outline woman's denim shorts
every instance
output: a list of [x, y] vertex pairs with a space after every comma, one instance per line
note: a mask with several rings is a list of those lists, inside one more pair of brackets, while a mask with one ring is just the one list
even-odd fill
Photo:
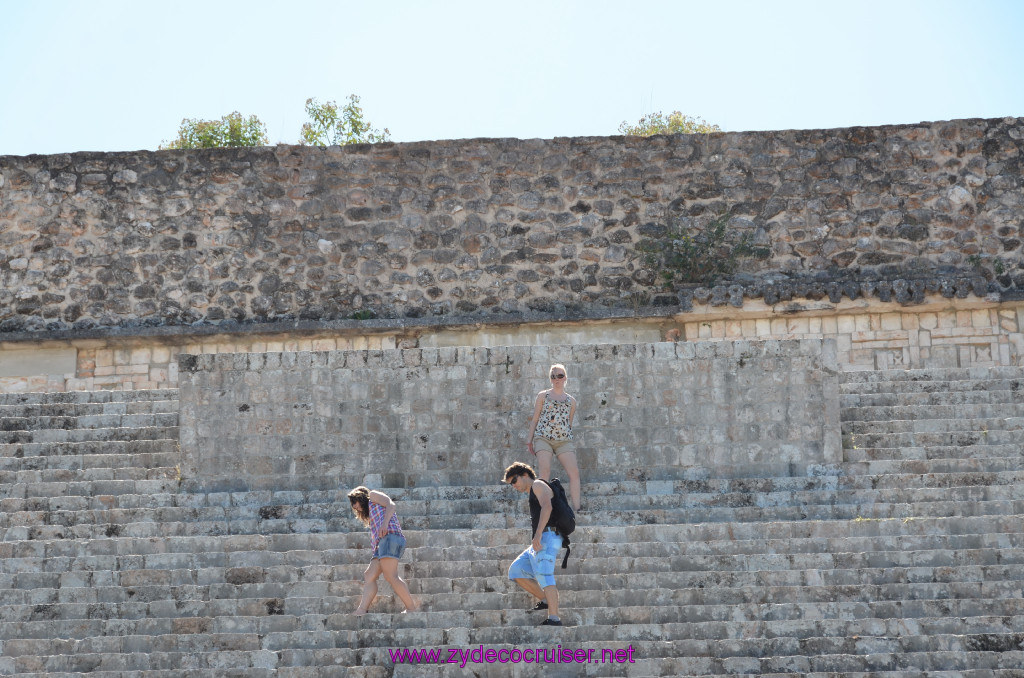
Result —
[[371, 556], [371, 560], [381, 558], [393, 558], [400, 559], [405, 550], [406, 546], [406, 540], [404, 536], [392, 533], [388, 533], [383, 537], [379, 541]]

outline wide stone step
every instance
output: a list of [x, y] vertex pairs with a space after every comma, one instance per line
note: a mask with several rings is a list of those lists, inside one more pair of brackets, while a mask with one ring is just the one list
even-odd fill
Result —
[[177, 480], [99, 480], [93, 481], [79, 480], [64, 482], [51, 482], [21, 483], [0, 488], [0, 497], [7, 498], [56, 497], [80, 495], [84, 496], [130, 494], [166, 493], [179, 487]]
[[[621, 481], [613, 483], [583, 483], [582, 494], [588, 504], [582, 515], [604, 509], [671, 507], [764, 507], [799, 504], [834, 504], [874, 502], [903, 503], [908, 501], [951, 500], [962, 495], [943, 495], [928, 491], [950, 488], [962, 493], [967, 488], [1012, 486], [1024, 483], [1024, 455], [996, 460], [1007, 470], [959, 470], [979, 468], [978, 460], [940, 459], [930, 466], [924, 448], [910, 448], [908, 454], [922, 456], [919, 461], [857, 463], [838, 467], [842, 475], [803, 477], [680, 480], [670, 481]], [[0, 513], [128, 509], [178, 507], [248, 510], [262, 519], [277, 519], [289, 517], [351, 517], [344, 489], [296, 491], [261, 491], [226, 493], [196, 493], [176, 491], [139, 494], [98, 495], [88, 492], [88, 485], [76, 485], [76, 494], [46, 492], [46, 496], [8, 497], [0, 501]], [[461, 513], [524, 512], [522, 497], [502, 488], [487, 486], [380, 488], [400, 503], [400, 515], [435, 515]], [[175, 455], [142, 453], [109, 457], [98, 455], [82, 473], [121, 469], [175, 468], [163, 462], [176, 460]], [[24, 460], [31, 466], [67, 463], [58, 469], [74, 471], [94, 458], [56, 457], [35, 457]], [[137, 463], [129, 466], [118, 461], [129, 458]], [[992, 495], [988, 498], [1010, 498], [1014, 495]], [[1018, 448], [1006, 447], [1005, 452], [1019, 453]], [[911, 492], [906, 496], [888, 491]], [[881, 473], [866, 473], [876, 467]], [[975, 494], [972, 499], [987, 498]]]
[[79, 429], [46, 429], [34, 431], [0, 431], [0, 444], [35, 443], [53, 443], [121, 440], [126, 441], [135, 440], [178, 439], [178, 426], [152, 426], [146, 427]]
[[[761, 586], [764, 582], [854, 584], [887, 581], [940, 581], [948, 576], [933, 569], [954, 570], [961, 568], [965, 581], [1001, 576], [1015, 578], [1021, 564], [1020, 535], [971, 535], [925, 539], [871, 538], [841, 539], [833, 542], [836, 552], [819, 554], [807, 540], [797, 543], [795, 552], [783, 554], [770, 552], [776, 542], [731, 545], [718, 542], [699, 552], [677, 543], [641, 542], [634, 545], [593, 543], [575, 544], [567, 568], [558, 570], [560, 575], [592, 574], [603, 576], [641, 572], [644, 568], [671, 574], [654, 576], [676, 585], [696, 575], [704, 584], [736, 581], [735, 569], [740, 568], [739, 580], [749, 581], [748, 569], [755, 569]], [[61, 599], [70, 588], [120, 586], [135, 588], [150, 586], [195, 586], [246, 582], [267, 583], [360, 580], [369, 556], [365, 541], [320, 551], [246, 551], [223, 554], [181, 552], [123, 555], [36, 556], [11, 548], [18, 555], [4, 560], [2, 578], [10, 587], [7, 602], [41, 603]], [[523, 548], [523, 543], [492, 546], [410, 546], [402, 569], [420, 579], [439, 579], [449, 583], [454, 566], [464, 576], [492, 577], [503, 573]], [[599, 581], [585, 580], [584, 586], [607, 588]], [[875, 571], [890, 568], [892, 573]]]
[[[191, 663], [212, 664], [218, 668], [190, 668], [138, 670], [92, 670], [88, 671], [89, 678], [394, 678], [393, 667], [373, 666], [279, 666], [275, 668], [225, 668], [222, 654], [213, 654], [208, 658], [197, 659]], [[19, 678], [82, 678], [82, 672], [46, 672], [44, 673], [18, 673]], [[120, 656], [105, 660], [121, 663], [134, 660]], [[642, 674], [652, 676], [661, 674]], [[444, 671], [448, 667], [439, 667]]]
[[[111, 535], [161, 538], [190, 535], [304, 533], [345, 532], [353, 528], [350, 517], [317, 518], [287, 517], [265, 519], [244, 508], [237, 517], [222, 509], [153, 509], [148, 520], [135, 520], [136, 510], [110, 511], [110, 520], [104, 521], [103, 512], [73, 512], [44, 514], [48, 524], [30, 512], [10, 514], [10, 524], [0, 524], [4, 539], [92, 539]], [[832, 522], [859, 520], [918, 519], [930, 517], [994, 517], [1024, 514], [1024, 499], [968, 499], [963, 500], [892, 504], [871, 502], [843, 505], [806, 505], [740, 508], [653, 508], [641, 510], [605, 510], [581, 515], [577, 521], [578, 530], [642, 524], [674, 525], [725, 522], [737, 524], [810, 520]], [[402, 517], [404, 529], [409, 531], [442, 530], [486, 531], [514, 528], [527, 522], [523, 513], [440, 514]], [[994, 488], [965, 488], [965, 497], [983, 497]], [[97, 485], [141, 484], [161, 481], [97, 481]], [[1006, 494], [1019, 494], [1015, 489], [1008, 488]]]
[[[820, 671], [837, 672], [917, 669], [921, 670], [1008, 669], [1024, 665], [1024, 652], [1017, 647], [1021, 633], [915, 635], [711, 640], [707, 639], [651, 640], [616, 639], [576, 642], [573, 627], [522, 627], [514, 645], [507, 644], [507, 637], [490, 643], [491, 634], [470, 631], [464, 644], [458, 628], [448, 635], [448, 643], [432, 645], [447, 652], [449, 646], [461, 651], [478, 644], [493, 650], [549, 647], [554, 658], [557, 645], [585, 651], [582, 660], [608, 649], [632, 649], [634, 657], [669, 660], [676, 669], [666, 675], [709, 675], [768, 672], [795, 666], [806, 666], [806, 672]], [[44, 646], [45, 641], [11, 641], [15, 670], [85, 671], [202, 668], [225, 670], [235, 668], [293, 666], [393, 666], [391, 653], [403, 638], [396, 636], [392, 645], [361, 648], [336, 647], [330, 631], [310, 631], [303, 634], [270, 634], [261, 640], [254, 634], [204, 634], [157, 636], [133, 636], [56, 641], [51, 649]], [[502, 664], [472, 664], [474, 675], [509, 675], [509, 669]], [[516, 671], [513, 675], [537, 675], [537, 666], [525, 665], [531, 673]], [[619, 675], [627, 664], [607, 665]], [[401, 675], [422, 675], [422, 666], [413, 666], [415, 672]], [[297, 648], [284, 646], [288, 641], [303, 645]]]
[[[464, 643], [461, 638], [453, 639], [450, 646], [460, 649], [484, 645], [485, 649], [543, 647], [555, 649], [556, 645], [594, 651], [599, 658], [601, 649], [633, 649], [635, 657], [677, 659], [678, 670], [663, 675], [725, 674], [750, 673], [803, 665], [810, 671], [833, 671], [837, 672], [903, 669], [937, 669], [1020, 668], [1024, 652], [1014, 648], [1020, 634], [976, 634], [931, 636], [790, 638], [710, 640], [635, 640], [626, 638], [591, 642], [573, 642], [569, 626], [554, 630], [547, 627], [524, 627], [517, 636], [515, 645], [508, 645], [506, 637], [490, 642], [501, 630], [470, 632]], [[391, 665], [387, 647], [353, 650], [338, 648], [301, 651], [302, 660], [289, 659], [287, 651], [281, 659], [289, 663]], [[482, 675], [507, 675], [508, 669], [497, 663], [493, 672], [479, 664], [471, 668]], [[531, 667], [532, 675], [537, 675], [537, 667]], [[449, 637], [461, 635], [457, 629]], [[986, 647], [998, 648], [991, 651], [980, 649]]]
[[[1024, 502], [1016, 485], [970, 485], [958, 488], [866, 490], [836, 493], [836, 502], [845, 499], [850, 503], [818, 504], [781, 494], [763, 505], [707, 506], [701, 501], [716, 502], [716, 495], [623, 496], [591, 499], [594, 509], [578, 515], [578, 527], [648, 523], [671, 524], [722, 522], [876, 519], [999, 515], [1024, 513]], [[29, 539], [59, 532], [60, 536], [81, 538], [84, 533], [108, 533], [114, 525], [121, 536], [147, 536], [159, 525], [163, 536], [206, 533], [217, 534], [300, 532], [340, 532], [361, 531], [358, 523], [342, 512], [345, 507], [336, 504], [271, 506], [94, 508], [73, 510], [22, 510], [0, 512], [0, 529], [23, 528], [29, 530]], [[479, 507], [470, 502], [437, 502], [436, 511], [420, 508], [410, 501], [401, 519], [406, 530], [505, 528], [527, 523], [526, 513], [513, 507], [494, 512], [495, 502], [478, 501]], [[0, 509], [39, 507], [39, 499], [0, 500]], [[81, 502], [112, 503], [110, 499], [85, 497], [79, 497]], [[55, 497], [54, 503], [67, 506], [76, 497]], [[165, 469], [160, 476], [173, 479], [174, 469]], [[829, 501], [829, 494], [819, 493], [821, 501]]]
[[[608, 498], [620, 495], [634, 495], [654, 497], [665, 495], [728, 495], [733, 498], [771, 496], [778, 494], [828, 492], [848, 490], [920, 487], [952, 487], [971, 484], [1012, 484], [1024, 481], [1024, 468], [1005, 472], [968, 472], [947, 474], [898, 473], [861, 474], [858, 468], [852, 469], [837, 465], [836, 474], [824, 476], [749, 478], [711, 478], [659, 481], [624, 480], [611, 483], [582, 483], [581, 490], [584, 498]], [[401, 502], [450, 500], [455, 501], [488, 499], [496, 495], [494, 486], [453, 486], [447, 487], [382, 488], [394, 499]], [[264, 504], [313, 503], [328, 498], [324, 493], [304, 493], [298, 496], [293, 493], [259, 493], [259, 501]], [[513, 495], [513, 502], [523, 502], [519, 495]], [[743, 498], [740, 503], [751, 501]]]
[[984, 404], [964, 405], [960, 404], [876, 406], [868, 407], [844, 408], [841, 412], [841, 420], [843, 424], [855, 422], [864, 423], [868, 422], [883, 425], [892, 422], [914, 421], [927, 422], [938, 420], [959, 420], [970, 421], [987, 419], [994, 420], [1019, 420], [1024, 417], [1024, 402], [1010, 404]]
[[[1010, 516], [834, 521], [809, 521], [778, 523], [713, 523], [678, 525], [595, 526], [582, 528], [572, 541], [575, 547], [600, 543], [614, 544], [661, 541], [687, 544], [685, 553], [791, 553], [814, 552], [822, 548], [837, 552], [926, 548], [972, 548], [992, 546], [991, 539], [1007, 547], [1017, 547], [1024, 527], [1019, 516]], [[366, 533], [295, 533], [262, 535], [246, 534], [238, 535], [170, 537], [160, 540], [147, 537], [110, 537], [91, 540], [51, 539], [0, 542], [0, 553], [13, 557], [47, 557], [97, 555], [133, 555], [162, 557], [177, 553], [225, 553], [256, 550], [276, 552], [299, 551], [316, 553], [332, 549], [367, 548]], [[523, 547], [525, 528], [478, 532], [466, 530], [409, 531], [406, 535], [410, 548], [425, 546], [448, 548], [507, 546]], [[955, 538], [955, 546], [933, 546]]]
[[965, 418], [869, 421], [844, 421], [841, 425], [843, 436], [868, 434], [883, 435], [897, 435], [907, 433], [927, 433], [931, 434], [942, 433], [977, 432], [987, 435], [1001, 434], [1005, 437], [1015, 435], [1019, 438], [1024, 431], [1024, 418], [1014, 417], [971, 419]]
[[[365, 668], [327, 667], [300, 667], [278, 669], [258, 668], [176, 669], [152, 670], [91, 670], [87, 667], [105, 662], [125, 665], [136, 660], [128, 655], [109, 656], [104, 660], [98, 655], [89, 655], [80, 659], [90, 678], [281, 678], [287, 677], [327, 678], [393, 678], [393, 673], [381, 667]], [[17, 672], [19, 678], [82, 678], [82, 672], [46, 671], [42, 672]], [[19, 660], [25, 663], [33, 661], [39, 664], [51, 663], [55, 666], [62, 665], [63, 658], [57, 657], [23, 658]], [[222, 663], [219, 659], [203, 660], [218, 665]], [[0, 657], [0, 675], [9, 675], [2, 673], [4, 659]], [[10, 659], [10, 673], [14, 672], [15, 661]]]
[[[577, 536], [567, 572], [578, 571], [587, 559], [607, 557], [664, 559], [664, 566], [684, 571], [704, 569], [710, 558], [739, 558], [763, 568], [779, 568], [779, 553], [784, 560], [782, 569], [850, 569], [860, 567], [915, 567], [1017, 564], [1017, 549], [1024, 547], [1024, 533], [1017, 524], [1015, 532], [974, 532], [954, 534], [935, 529], [932, 534], [879, 534], [897, 521], [863, 521], [834, 525], [830, 536], [794, 536], [791, 529], [765, 532], [775, 538], [730, 538], [706, 529], [659, 530], [656, 542], [648, 530], [629, 530], [634, 539], [628, 542], [624, 534], [596, 529]], [[66, 577], [70, 572], [200, 570], [211, 568], [311, 568], [368, 562], [368, 539], [364, 533], [333, 534], [231, 535], [220, 537], [173, 537], [165, 540], [112, 538], [86, 540], [0, 542], [0, 564], [9, 587], [21, 589], [71, 587], [78, 579]], [[493, 541], [455, 531], [407, 534], [408, 561], [429, 569], [431, 562], [511, 560], [525, 548], [527, 530], [509, 531]], [[181, 581], [164, 580], [170, 574], [160, 574], [158, 580], [132, 580], [139, 584], [196, 584], [194, 572]], [[897, 522], [907, 531], [933, 519]], [[91, 585], [103, 585], [103, 581], [89, 574]], [[704, 536], [703, 541], [686, 540], [686, 536]], [[739, 525], [731, 526], [733, 534], [743, 531]], [[945, 524], [974, 519], [950, 519]]]
[[[844, 455], [851, 458], [843, 465], [850, 473], [873, 477], [882, 476], [888, 473], [896, 475], [932, 475], [941, 476], [965, 473], [1001, 473], [1018, 471], [1024, 468], [1024, 449], [1007, 446], [1005, 451], [1015, 456], [992, 456], [994, 450], [985, 450], [990, 456], [981, 456], [968, 458], [948, 457], [931, 458], [927, 456], [939, 448], [931, 448], [927, 450], [920, 448], [909, 450], [908, 458], [890, 459], [893, 453], [902, 454], [903, 450], [897, 452], [892, 448], [870, 448], [879, 452], [881, 456], [877, 458], [860, 458], [862, 450], [844, 450]], [[958, 453], [966, 448], [955, 448]]]
[[[102, 670], [88, 670], [88, 678], [394, 678], [394, 673], [390, 667], [361, 667], [321, 666], [266, 668], [222, 668], [223, 656], [230, 656], [230, 652], [224, 655], [212, 654], [209, 659], [196, 659], [191, 663], [213, 664], [219, 668], [138, 669]], [[123, 665], [137, 661], [141, 662], [144, 658], [131, 655], [106, 655], [104, 660], [101, 655], [89, 655], [81, 661], [87, 666], [105, 662]], [[82, 678], [83, 672], [47, 671], [43, 672], [18, 672], [19, 678]], [[55, 665], [62, 659], [37, 657], [36, 662], [52, 661]], [[19, 661], [30, 661], [23, 656]]]
[[984, 444], [962, 445], [904, 446], [900, 447], [884, 446], [869, 446], [859, 445], [863, 440], [857, 440], [855, 445], [843, 448], [844, 462], [843, 467], [852, 469], [865, 462], [874, 462], [868, 468], [872, 471], [890, 468], [903, 468], [902, 463], [924, 463], [925, 473], [933, 469], [982, 467], [988, 472], [994, 472], [1001, 467], [1013, 470], [1019, 469], [1024, 458], [1024, 446], [1013, 444], [988, 445]]
[[178, 400], [179, 390], [174, 389], [120, 390], [108, 390], [52, 392], [6, 393], [0, 394], [0, 406], [12, 406], [46, 404], [70, 404], [93, 403], [132, 402]]
[[999, 406], [1011, 406], [1021, 403], [1021, 390], [997, 389], [988, 389], [945, 391], [882, 392], [846, 393], [840, 395], [840, 411], [861, 407], [928, 406], [953, 406], [957, 405], [968, 406], [982, 405]]
[[[772, 678], [1020, 678], [1020, 668], [996, 668], [941, 670], [932, 666], [960, 666], [965, 663], [964, 658], [948, 652], [902, 654], [898, 655], [857, 655], [853, 654], [744, 657], [683, 656], [676, 658], [636, 658], [643, 646], [634, 645], [634, 663], [570, 665], [555, 665], [546, 671], [566, 671], [556, 675], [584, 675], [607, 676], [686, 676], [696, 678], [727, 675], [752, 674]], [[503, 676], [518, 678], [537, 675], [538, 668], [533, 664], [468, 663], [463, 670], [458, 665], [400, 664], [394, 667], [393, 678], [424, 677], [488, 678]], [[293, 650], [283, 654], [290, 661], [330, 662], [336, 650]], [[988, 667], [1001, 659], [991, 653], [971, 653], [980, 663]], [[602, 648], [596, 648], [594, 657], [599, 657]], [[862, 670], [850, 670], [855, 665], [859, 665]], [[509, 650], [520, 646], [502, 646]], [[906, 663], [897, 660], [906, 657]]]
[[[287, 666], [278, 665], [276, 669], [178, 669], [135, 671], [89, 671], [90, 678], [249, 678], [378, 678], [433, 677], [456, 678], [478, 678], [482, 676], [536, 676], [539, 669], [532, 663], [525, 663], [519, 655], [517, 663], [489, 663], [483, 658], [478, 664], [467, 659], [465, 668], [461, 668], [461, 659], [453, 658], [453, 664], [400, 664], [396, 666], [365, 666], [347, 667], [316, 664], [331, 659], [322, 650], [290, 650], [282, 653], [282, 661], [312, 662], [311, 665]], [[565, 671], [587, 671], [586, 675], [635, 677], [687, 675], [696, 678], [707, 678], [724, 674], [695, 674], [689, 669], [702, 659], [696, 658], [662, 659], [637, 659], [634, 653], [632, 662], [621, 664], [593, 665], [555, 664], [543, 669], [552, 675], [569, 675]], [[843, 678], [1020, 678], [1020, 669], [989, 669], [946, 671], [909, 669], [896, 671], [842, 672]], [[837, 678], [836, 672], [810, 672], [805, 670], [777, 672], [781, 669], [809, 665], [806, 657], [781, 657], [760, 659], [762, 670], [756, 672], [764, 678]], [[24, 678], [81, 678], [81, 673], [19, 673]], [[737, 662], [747, 660], [730, 658], [717, 667], [734, 675]], [[477, 648], [451, 648], [471, 651]]]
[[1024, 378], [1024, 367], [1010, 366], [988, 367], [942, 368], [853, 371], [839, 373], [839, 382], [842, 386], [858, 384], [882, 382], [927, 382], [956, 380], [957, 381], [987, 381], [999, 379], [1007, 379]]
[[[86, 619], [22, 622], [6, 625], [2, 631], [4, 643], [40, 639], [86, 640], [92, 637], [116, 636], [173, 635], [189, 622], [207, 627], [209, 635], [256, 634], [265, 639], [264, 648], [274, 650], [302, 647], [309, 642], [309, 632], [318, 634], [314, 647], [323, 645], [331, 635], [335, 636], [330, 646], [353, 647], [391, 646], [418, 647], [443, 645], [454, 628], [463, 628], [469, 635], [499, 640], [494, 632], [515, 635], [508, 630], [537, 626], [539, 616], [511, 610], [493, 610], [490, 616], [479, 610], [474, 615], [457, 608], [449, 612], [417, 613], [416, 627], [392, 626], [393, 639], [382, 638], [379, 628], [346, 628], [352, 615], [306, 615], [218, 616], [166, 619]], [[1017, 615], [963, 615], [956, 617], [884, 617], [816, 619], [688, 620], [682, 608], [654, 608], [655, 616], [636, 608], [624, 609], [624, 620], [616, 621], [616, 608], [605, 608], [577, 610], [565, 610], [560, 641], [564, 643], [657, 639], [674, 640], [725, 640], [735, 638], [820, 638], [850, 636], [879, 636], [959, 634], [1014, 634], [1024, 628], [1024, 617]], [[897, 603], [884, 604], [881, 611], [897, 609]], [[647, 621], [632, 621], [632, 616], [646, 617]], [[343, 617], [341, 625], [333, 622], [338, 616]], [[995, 612], [1007, 606], [995, 605]]]
[[163, 439], [92, 441], [49, 443], [16, 443], [0, 444], [0, 459], [3, 459], [5, 464], [14, 463], [9, 459], [28, 459], [38, 457], [85, 457], [89, 455], [118, 454], [130, 455], [143, 453], [166, 452], [177, 452], [178, 436]]
[[[1007, 676], [1012, 676], [1016, 673], [1019, 678], [1019, 670], [1013, 669], [999, 670], [986, 669], [980, 670], [943, 671], [935, 670], [925, 672], [917, 670], [898, 671], [845, 672], [842, 678], [1001, 678]], [[809, 672], [793, 673], [789, 672], [763, 672], [759, 674], [763, 678], [823, 678], [837, 678], [833, 673]], [[695, 678], [707, 678], [708, 674], [692, 677]], [[655, 674], [642, 674], [646, 675], [657, 675]]]
[[[843, 600], [874, 604], [882, 600], [898, 601], [907, 615], [924, 616], [941, 613], [900, 597], [909, 595], [916, 601], [935, 600], [948, 607], [951, 596], [970, 600], [996, 594], [1011, 607], [971, 607], [973, 614], [1019, 614], [1022, 573], [1020, 553], [1011, 554], [1017, 565], [958, 566], [953, 555], [939, 553], [934, 565], [831, 570], [819, 568], [796, 570], [770, 557], [749, 557], [738, 563], [723, 562], [726, 557], [678, 559], [687, 567], [733, 567], [763, 563], [771, 569], [756, 572], [700, 569], [675, 572], [660, 570], [652, 559], [637, 559], [636, 570], [620, 571], [632, 562], [628, 557], [582, 560], [566, 570], [557, 570], [557, 581], [566, 607], [693, 605], [795, 605], [793, 616], [814, 618], [832, 614], [833, 604]], [[114, 574], [120, 585], [74, 587], [91, 579], [88, 571], [61, 573], [59, 577], [10, 577], [13, 583], [57, 584], [33, 588], [14, 588], [3, 591], [4, 606], [0, 618], [7, 622], [103, 617], [119, 619], [208, 615], [268, 615], [262, 604], [280, 599], [290, 614], [324, 613], [355, 608], [361, 591], [363, 564], [295, 567], [207, 569], [191, 573], [181, 570], [125, 570]], [[518, 593], [505, 576], [514, 554], [499, 560], [443, 561], [402, 565], [412, 594], [422, 596], [428, 610], [463, 610], [462, 604], [470, 600], [481, 609], [522, 608], [533, 606], [524, 596], [519, 602], [493, 603], [488, 595]], [[292, 577], [290, 582], [237, 583], [273, 577]], [[868, 599], [858, 597], [863, 586], [886, 598]], [[449, 576], [458, 566], [466, 573], [455, 580]], [[400, 611], [401, 607], [383, 605], [376, 611]], [[965, 580], [954, 580], [950, 572], [965, 575]], [[777, 610], [769, 618], [788, 618]], [[381, 583], [384, 601], [390, 590]], [[958, 614], [968, 615], [968, 607], [960, 607]], [[628, 586], [629, 592], [608, 593]], [[875, 554], [872, 560], [881, 565], [883, 560]], [[65, 581], [70, 586], [54, 588]], [[108, 579], [102, 574], [92, 580]]]
[[[0, 486], [11, 487], [21, 484], [43, 484], [81, 482], [87, 483], [114, 480], [120, 481], [177, 478], [180, 474], [175, 467], [158, 467], [127, 466], [119, 468], [59, 469], [0, 471]], [[0, 492], [0, 497], [4, 496], [4, 492]]]
[[72, 430], [92, 430], [114, 428], [127, 428], [178, 427], [179, 419], [177, 412], [170, 413], [110, 414], [103, 414], [76, 416], [46, 416], [18, 417], [12, 416], [0, 417], [0, 432], [13, 432], [26, 431], [41, 432], [49, 429]]
[[974, 391], [1008, 391], [1016, 393], [1024, 389], [1024, 375], [1010, 378], [974, 379], [962, 380], [955, 379], [939, 380], [922, 380], [918, 381], [904, 380], [883, 381], [859, 383], [840, 383], [840, 396], [856, 394], [877, 394], [892, 393], [899, 394], [967, 392]]
[[874, 393], [844, 394], [840, 396], [841, 416], [845, 421], [847, 411], [858, 408], [869, 407], [900, 407], [963, 406], [985, 405], [994, 406], [1015, 406], [1021, 403], [1021, 393], [1008, 390], [973, 390], [969, 391], [897, 393]]
[[178, 414], [181, 403], [176, 399], [170, 400], [127, 400], [107, 402], [61, 403], [48, 403], [13, 405], [0, 405], [0, 418], [21, 417], [76, 417], [100, 415], [123, 415], [165, 413]]
[[970, 447], [982, 445], [991, 445], [1024, 446], [1024, 430], [977, 429], [973, 430], [944, 431], [940, 432], [866, 433], [843, 433], [842, 442], [844, 450], [859, 448], [897, 448]]
[[[1015, 487], [1024, 483], [1024, 470], [998, 472], [912, 474], [869, 476], [836, 476], [825, 478], [763, 480], [749, 483], [718, 481], [682, 481], [661, 485], [635, 482], [586, 484], [582, 489], [586, 507], [578, 516], [599, 518], [606, 511], [676, 509], [808, 507], [929, 502], [1013, 500], [1020, 496]], [[45, 494], [0, 499], [0, 523], [26, 511], [55, 524], [147, 521], [158, 520], [312, 519], [352, 521], [348, 502], [341, 491], [269, 492], [196, 494], [167, 492], [139, 495], [90, 492], [92, 480], [41, 480], [46, 474], [85, 478], [90, 474], [161, 472], [174, 478], [176, 467], [136, 467], [106, 469], [0, 472], [0, 477], [9, 482], [8, 493], [19, 495], [17, 484], [36, 483]], [[447, 498], [436, 498], [433, 488], [384, 488], [398, 504], [402, 518], [452, 516], [523, 515], [526, 507], [520, 496], [485, 487], [453, 487]], [[47, 483], [75, 484], [64, 493], [54, 493]], [[89, 514], [83, 516], [67, 515], [80, 511], [104, 511], [101, 516]], [[152, 516], [153, 509], [180, 509], [179, 513], [169, 511]], [[109, 478], [95, 478], [96, 483]]]
[[[621, 665], [586, 665], [587, 675], [602, 676], [627, 676], [634, 678], [672, 676], [686, 676], [690, 678], [709, 678], [722, 675], [755, 674], [763, 678], [848, 678], [1022, 678], [1020, 669], [991, 669], [946, 671], [913, 669], [889, 671], [826, 671], [814, 672], [798, 667], [809, 667], [807, 657], [769, 657], [759, 659], [759, 670], [753, 670], [749, 659], [728, 659], [715, 665], [722, 673], [694, 673], [702, 667], [695, 666], [700, 658], [658, 659], [636, 659], [634, 654], [633, 662]], [[390, 678], [488, 678], [495, 676], [519, 678], [536, 675], [537, 668], [533, 664], [517, 663], [496, 664], [499, 670], [486, 663], [475, 665], [469, 662], [464, 670], [459, 663], [449, 665], [403, 664], [395, 666]], [[307, 670], [313, 672], [332, 669], [308, 668], [295, 671]], [[310, 676], [332, 676], [332, 674], [309, 673]], [[292, 669], [280, 668], [282, 672]], [[565, 669], [547, 669], [557, 671]]]
[[[829, 570], [771, 569], [753, 572], [745, 570], [646, 571], [657, 564], [640, 558], [635, 570], [601, 570], [601, 566], [623, 566], [622, 559], [588, 559], [582, 572], [556, 570], [564, 608], [603, 608], [598, 620], [590, 613], [591, 623], [624, 623], [628, 621], [718, 621], [823, 618], [1009, 615], [1024, 614], [1024, 599], [1010, 594], [1022, 588], [1024, 565], [900, 567]], [[114, 574], [125, 583], [119, 585], [26, 590], [9, 588], [0, 593], [4, 606], [0, 618], [6, 623], [95, 618], [127, 620], [187, 616], [258, 616], [283, 613], [266, 607], [270, 600], [281, 600], [288, 615], [323, 614], [354, 609], [362, 590], [361, 568], [347, 566], [205, 569], [199, 572], [130, 570]], [[529, 600], [505, 577], [512, 556], [499, 561], [454, 561], [404, 565], [402, 574], [427, 611], [467, 611], [461, 605], [472, 601], [475, 609], [529, 609]], [[88, 572], [62, 574], [60, 583], [81, 584], [89, 579]], [[653, 612], [666, 606], [690, 606], [675, 617]], [[717, 560], [706, 558], [686, 561], [686, 566], [714, 566]], [[389, 588], [381, 582], [381, 600], [394, 600]], [[168, 584], [147, 583], [191, 580], [210, 583]], [[768, 567], [785, 568], [785, 564], [765, 557]], [[488, 598], [498, 594], [514, 597], [501, 603]], [[374, 606], [376, 611], [400, 611], [402, 607]], [[275, 577], [292, 576], [290, 581], [253, 581]], [[454, 580], [449, 575], [457, 566], [465, 574]], [[5, 626], [0, 633], [14, 632]]]
[[47, 640], [22, 640], [5, 642], [4, 652], [14, 675], [40, 673], [49, 676], [63, 672], [93, 675], [97, 672], [112, 671], [121, 673], [137, 671], [201, 669], [214, 672], [205, 675], [225, 676], [224, 671], [239, 670], [236, 676], [261, 675], [249, 672], [259, 669], [270, 671], [278, 664], [278, 657], [273, 651], [261, 649], [258, 637], [253, 634], [190, 634], [159, 637], [149, 636], [120, 636], [77, 640], [50, 639], [51, 647], [45, 647]]
[[[163, 441], [164, 446], [155, 446], [158, 452], [141, 452], [121, 454], [112, 453], [104, 454], [59, 455], [17, 457], [8, 457], [0, 456], [0, 471], [9, 472], [36, 471], [70, 471], [86, 474], [103, 470], [142, 469], [161, 467], [173, 468], [181, 463], [181, 456], [172, 441]], [[83, 479], [90, 479], [87, 475], [83, 475]]]

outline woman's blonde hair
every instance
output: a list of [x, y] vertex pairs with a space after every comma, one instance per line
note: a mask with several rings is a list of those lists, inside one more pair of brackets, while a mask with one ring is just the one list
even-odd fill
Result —
[[549, 379], [553, 370], [557, 369], [561, 369], [564, 374], [566, 374], [566, 379], [568, 375], [565, 365], [558, 363], [556, 364], [552, 364], [549, 369]]

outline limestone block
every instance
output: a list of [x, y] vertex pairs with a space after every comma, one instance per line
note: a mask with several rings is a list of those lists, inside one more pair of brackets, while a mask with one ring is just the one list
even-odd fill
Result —
[[845, 315], [836, 316], [837, 332], [845, 334], [851, 333], [857, 330], [856, 325], [855, 316]]
[[889, 313], [880, 315], [880, 328], [883, 330], [898, 330], [902, 329], [902, 321], [901, 314], [895, 313]]
[[787, 320], [786, 325], [786, 334], [807, 334], [810, 330], [809, 326], [810, 322], [809, 318], [799, 318], [795, 317]]
[[77, 362], [77, 354], [73, 348], [59, 349], [42, 349], [22, 348], [24, 349], [0, 351], [0, 377], [37, 377], [43, 375], [74, 374]]
[[336, 339], [321, 338], [312, 341], [312, 351], [334, 351], [338, 348]]
[[130, 365], [145, 365], [148, 369], [149, 364], [152, 360], [152, 351], [148, 348], [139, 348], [131, 351], [130, 356]]

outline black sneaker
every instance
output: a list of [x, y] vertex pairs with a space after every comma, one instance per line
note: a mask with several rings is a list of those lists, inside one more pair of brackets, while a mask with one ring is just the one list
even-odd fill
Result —
[[539, 625], [546, 626], [563, 626], [562, 620], [555, 620], [548, 618]]
[[546, 601], [540, 601], [530, 610], [531, 612], [536, 611], [548, 610], [548, 605]]

